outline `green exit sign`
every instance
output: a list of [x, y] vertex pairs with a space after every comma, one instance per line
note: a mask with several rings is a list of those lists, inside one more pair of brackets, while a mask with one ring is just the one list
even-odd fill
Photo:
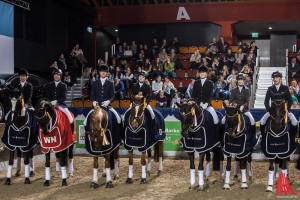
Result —
[[253, 32], [252, 34], [252, 38], [258, 38], [258, 33], [257, 32]]

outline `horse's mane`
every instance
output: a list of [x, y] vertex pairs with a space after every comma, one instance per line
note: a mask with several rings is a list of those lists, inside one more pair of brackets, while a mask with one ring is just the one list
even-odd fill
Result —
[[95, 110], [91, 113], [90, 122], [91, 126], [96, 128], [99, 129], [100, 129], [99, 124], [100, 126], [101, 121], [100, 117], [97, 116], [99, 116], [99, 112], [101, 112], [101, 107], [99, 106], [97, 106], [93, 109]]

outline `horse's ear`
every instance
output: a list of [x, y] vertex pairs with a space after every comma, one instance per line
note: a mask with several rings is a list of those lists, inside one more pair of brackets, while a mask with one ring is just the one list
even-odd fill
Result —
[[223, 106], [226, 110], [227, 109], [229, 105], [229, 101], [228, 100], [224, 100], [223, 102]]

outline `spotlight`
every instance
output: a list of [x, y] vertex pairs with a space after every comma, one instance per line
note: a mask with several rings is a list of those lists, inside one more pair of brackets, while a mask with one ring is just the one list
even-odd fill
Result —
[[87, 32], [92, 33], [93, 31], [92, 27], [88, 26], [87, 28]]
[[115, 29], [115, 32], [118, 32], [118, 29]]
[[271, 26], [267, 29], [272, 30], [272, 27]]

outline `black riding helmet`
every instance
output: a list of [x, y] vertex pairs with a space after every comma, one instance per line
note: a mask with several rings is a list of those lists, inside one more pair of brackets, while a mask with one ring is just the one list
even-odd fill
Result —
[[206, 66], [202, 66], [198, 68], [198, 72], [200, 73], [201, 72], [206, 72], [207, 73], [208, 72], [208, 68]]
[[282, 78], [282, 73], [278, 71], [272, 73], [272, 78], [278, 77]]
[[19, 77], [21, 75], [23, 75], [28, 76], [28, 72], [25, 68], [21, 68], [18, 72]]
[[245, 78], [244, 74], [240, 73], [238, 74], [236, 79], [239, 80], [245, 80]]

